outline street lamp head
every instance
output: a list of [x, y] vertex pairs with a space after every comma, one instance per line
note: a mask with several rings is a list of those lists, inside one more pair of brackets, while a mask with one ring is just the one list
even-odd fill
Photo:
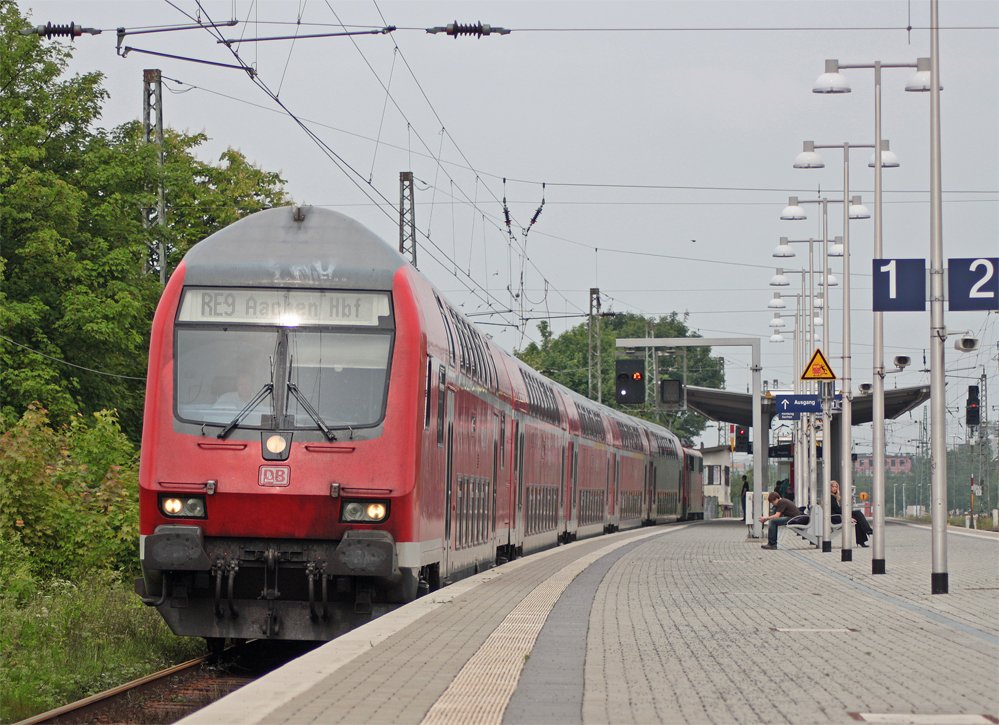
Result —
[[836, 236], [828, 249], [827, 254], [828, 257], [843, 257], [845, 249], [842, 236]]
[[[931, 90], [931, 58], [917, 58], [917, 70], [906, 84], [905, 90], [912, 92], [926, 92]], [[943, 90], [942, 85], [939, 90]]]
[[854, 196], [851, 200], [851, 204], [849, 208], [849, 219], [867, 219], [871, 218], [870, 211], [862, 204], [862, 200], [860, 196]]
[[[881, 155], [881, 164], [882, 168], [896, 168], [900, 165], [896, 154], [889, 149], [889, 140], [882, 140]], [[874, 168], [876, 164], [876, 158], [874, 153], [872, 153], [868, 166]]]
[[786, 309], [786, 304], [780, 292], [775, 292], [771, 301], [767, 305], [769, 309]]
[[769, 339], [770, 342], [775, 343], [783, 343], [785, 340], [780, 332], [775, 332]]
[[817, 78], [813, 86], [813, 93], [827, 94], [850, 93], [851, 89], [847, 80], [839, 71], [838, 59], [827, 59], [825, 62], [825, 72]]
[[821, 286], [837, 287], [839, 284], [837, 277], [830, 273], [826, 275], [825, 279], [820, 278], [818, 284]]
[[785, 237], [781, 237], [778, 246], [772, 251], [772, 256], [776, 258], [786, 258], [795, 257], [796, 255], [794, 251], [791, 247], [787, 238]]
[[784, 270], [782, 268], [778, 268], [775, 275], [771, 279], [769, 285], [779, 287], [789, 286], [789, 282], [784, 274]]
[[780, 218], [782, 220], [803, 220], [807, 218], [803, 209], [798, 203], [798, 197], [788, 197], [788, 204], [781, 213]]
[[781, 318], [780, 313], [775, 312], [773, 317], [768, 326], [777, 330], [787, 327], [786, 326], [786, 322]]
[[813, 318], [813, 326], [816, 327], [821, 327], [823, 326], [823, 322], [822, 317], [818, 316], [817, 316]]
[[813, 300], [813, 306], [818, 309], [822, 308], [824, 304], [824, 297], [821, 295], [816, 295]]
[[816, 168], [825, 168], [821, 155], [814, 150], [814, 141], [803, 141], [803, 151], [797, 155], [792, 168], [803, 168], [807, 169]]

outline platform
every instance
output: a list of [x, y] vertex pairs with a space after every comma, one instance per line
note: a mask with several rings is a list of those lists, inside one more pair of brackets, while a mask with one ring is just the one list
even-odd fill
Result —
[[647, 528], [579, 542], [523, 558], [442, 589], [331, 642], [191, 716], [183, 723], [422, 723], [466, 725], [476, 723], [924, 723], [958, 725], [999, 722], [999, 535], [951, 529], [947, 537], [949, 593], [932, 595], [930, 527], [889, 523], [886, 529], [886, 575], [871, 575], [871, 549], [854, 549], [852, 562], [841, 562], [837, 536], [832, 553], [824, 553], [795, 537], [787, 549], [763, 550], [738, 521], [724, 520]]

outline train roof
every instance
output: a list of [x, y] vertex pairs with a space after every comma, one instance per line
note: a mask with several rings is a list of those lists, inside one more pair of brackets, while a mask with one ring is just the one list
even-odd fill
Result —
[[272, 284], [308, 288], [391, 289], [395, 272], [407, 263], [397, 250], [360, 223], [338, 212], [322, 208], [284, 206], [254, 213], [224, 228], [192, 247], [185, 257], [185, 284], [204, 286], [266, 286]]

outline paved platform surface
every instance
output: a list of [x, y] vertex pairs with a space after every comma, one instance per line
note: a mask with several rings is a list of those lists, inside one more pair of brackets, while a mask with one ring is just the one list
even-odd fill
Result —
[[886, 575], [871, 575], [871, 549], [854, 549], [852, 562], [841, 561], [839, 548], [825, 554], [794, 537], [783, 550], [765, 551], [738, 521], [725, 520], [642, 529], [583, 541], [521, 559], [438, 591], [331, 642], [184, 720], [188, 723], [419, 723], [464, 725], [474, 723], [906, 723], [948, 725], [999, 723], [999, 535], [952, 530], [947, 534], [949, 594], [931, 595], [931, 534], [929, 528], [890, 523], [886, 528]]

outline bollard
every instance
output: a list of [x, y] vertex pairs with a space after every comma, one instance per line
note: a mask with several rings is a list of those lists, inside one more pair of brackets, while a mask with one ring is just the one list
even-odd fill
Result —
[[966, 514], [964, 518], [965, 518], [965, 528], [971, 528], [971, 516], [967, 514]]
[[999, 530], [999, 509], [992, 509], [992, 514], [993, 530]]

